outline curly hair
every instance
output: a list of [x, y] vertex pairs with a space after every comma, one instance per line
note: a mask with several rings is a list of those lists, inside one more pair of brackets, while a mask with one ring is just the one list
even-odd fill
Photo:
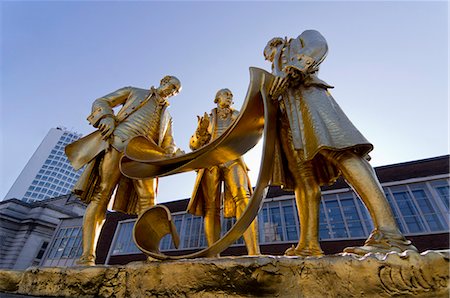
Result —
[[178, 78], [174, 77], [176, 76], [171, 76], [167, 75], [161, 79], [160, 84], [163, 85], [170, 83], [174, 85], [179, 89], [181, 88], [181, 83]]
[[284, 39], [279, 37], [274, 37], [276, 38], [273, 38], [268, 42], [263, 51], [263, 54], [266, 60], [269, 60], [270, 52], [271, 54], [272, 49], [284, 43]]
[[224, 92], [228, 92], [232, 95], [230, 96], [233, 96], [233, 94], [230, 89], [226, 88], [222, 88], [224, 89], [220, 89], [219, 92], [218, 90], [215, 96], [214, 103], [218, 103], [218, 99], [220, 94]]

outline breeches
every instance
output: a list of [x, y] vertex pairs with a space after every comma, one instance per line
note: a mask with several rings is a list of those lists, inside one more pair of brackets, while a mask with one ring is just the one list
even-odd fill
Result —
[[312, 161], [306, 161], [303, 156], [303, 151], [295, 149], [292, 138], [292, 134], [290, 130], [289, 125], [286, 120], [281, 123], [280, 137], [282, 148], [287, 160], [289, 171], [292, 175], [296, 185], [301, 181], [303, 181], [314, 176], [314, 170]]
[[[122, 153], [113, 148], [111, 148], [106, 151], [99, 168], [99, 181], [96, 186], [95, 193], [92, 197], [92, 201], [99, 205], [100, 208], [106, 210], [108, 204], [110, 200], [113, 191], [118, 183], [121, 176], [119, 168], [119, 164]], [[139, 197], [139, 209], [151, 206], [142, 206], [145, 205], [152, 205], [155, 197], [154, 183], [154, 179], [147, 179], [143, 180], [133, 180], [134, 187]], [[146, 201], [150, 201], [147, 204]]]
[[249, 182], [246, 170], [241, 163], [234, 161], [230, 164], [228, 163], [217, 166], [211, 168], [205, 169], [202, 179], [202, 189], [205, 199], [205, 209], [220, 209], [220, 204], [221, 182], [224, 181], [224, 190], [227, 196], [232, 197], [234, 202], [237, 204], [241, 201], [246, 203], [246, 201], [250, 196]]

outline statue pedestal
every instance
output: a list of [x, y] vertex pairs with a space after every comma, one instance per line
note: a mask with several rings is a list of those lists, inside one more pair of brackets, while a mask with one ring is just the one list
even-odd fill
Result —
[[410, 251], [401, 254], [391, 253], [386, 255], [372, 254], [361, 257], [348, 254], [331, 255], [319, 258], [305, 258], [277, 256], [233, 257], [171, 261], [137, 262], [121, 266], [107, 266], [60, 268], [30, 268], [24, 271], [0, 270], [0, 293], [10, 293], [39, 296], [75, 297], [79, 296], [88, 297], [237, 297], [259, 296], [276, 297], [383, 297], [398, 296], [449, 297], [449, 250], [444, 251], [427, 251], [421, 254]]

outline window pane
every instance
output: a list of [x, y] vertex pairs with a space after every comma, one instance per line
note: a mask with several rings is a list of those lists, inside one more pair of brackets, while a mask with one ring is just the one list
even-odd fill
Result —
[[411, 197], [408, 192], [404, 191], [393, 192], [396, 201], [400, 211], [402, 214], [407, 227], [410, 233], [414, 233], [421, 232], [425, 231], [425, 227], [417, 209], [413, 202]]
[[116, 239], [116, 241], [112, 250], [112, 255], [119, 254], [130, 254], [139, 253], [140, 251], [135, 244], [132, 238], [132, 231], [135, 221], [128, 222], [119, 222]]
[[435, 189], [439, 195], [441, 199], [445, 206], [446, 206], [447, 210], [449, 209], [449, 186], [436, 186]]

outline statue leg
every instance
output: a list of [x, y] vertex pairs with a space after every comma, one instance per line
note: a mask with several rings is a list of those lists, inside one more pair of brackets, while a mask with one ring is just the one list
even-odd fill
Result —
[[313, 163], [310, 161], [305, 161], [303, 157], [303, 152], [294, 148], [291, 132], [286, 118], [280, 122], [281, 145], [287, 159], [288, 167], [295, 184], [295, 195], [296, 205], [300, 223], [300, 238], [296, 247], [293, 246], [286, 251], [284, 255], [299, 256], [322, 256], [323, 252], [320, 247], [319, 238], [319, 212], [321, 196], [320, 186], [314, 173], [313, 168]]
[[141, 180], [133, 180], [133, 183], [135, 188], [138, 195], [138, 215], [142, 214], [145, 211], [149, 208], [155, 205], [155, 179], [143, 179]]
[[366, 206], [371, 216], [374, 225], [374, 229], [363, 247], [346, 248], [344, 251], [360, 254], [364, 254], [368, 252], [381, 252], [385, 253], [391, 251], [401, 252], [409, 249], [417, 251], [410, 241], [406, 240], [399, 229], [393, 215], [392, 210], [381, 186], [371, 165], [363, 158], [349, 150], [340, 152], [331, 151], [327, 151], [320, 152], [340, 170], [345, 178], [358, 194]]
[[210, 246], [220, 238], [221, 227], [220, 216], [220, 169], [217, 167], [213, 167], [209, 169], [205, 169], [202, 179], [201, 185], [204, 198], [204, 208], [205, 212], [204, 217], [204, 225], [205, 235], [208, 245]]
[[99, 181], [91, 200], [86, 209], [83, 220], [82, 235], [83, 253], [77, 263], [79, 265], [95, 265], [95, 251], [100, 233], [100, 232], [105, 220], [107, 207], [113, 191], [120, 177], [119, 164], [121, 153], [111, 147], [105, 154], [100, 164], [99, 173]]
[[289, 248], [285, 253], [286, 255], [309, 256], [323, 256], [323, 252], [320, 246], [318, 233], [319, 229], [319, 212], [321, 196], [320, 186], [319, 185], [313, 171], [313, 166], [311, 162], [299, 162], [295, 170], [293, 170], [295, 183], [295, 190], [294, 188], [297, 209], [300, 222], [300, 238], [296, 247]]
[[[225, 187], [230, 193], [236, 205], [236, 218], [239, 219], [245, 210], [248, 204], [250, 196], [250, 193], [248, 177], [246, 171], [241, 163], [236, 162], [224, 170], [224, 175]], [[247, 230], [243, 234], [244, 241], [249, 255], [260, 255], [260, 250], [258, 242], [258, 226], [257, 219], [256, 217]]]

